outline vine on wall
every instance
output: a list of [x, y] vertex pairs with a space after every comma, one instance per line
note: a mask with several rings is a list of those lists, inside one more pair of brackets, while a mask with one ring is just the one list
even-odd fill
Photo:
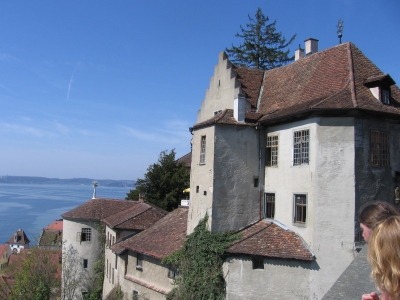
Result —
[[172, 266], [178, 270], [179, 274], [174, 281], [175, 288], [167, 295], [167, 300], [176, 300], [180, 299], [191, 300], [198, 300], [202, 299], [213, 300], [225, 299], [225, 280], [222, 268], [225, 256], [225, 251], [231, 244], [235, 240], [239, 238], [239, 234], [233, 234], [232, 232], [218, 233], [212, 233], [208, 230], [207, 225], [208, 216], [206, 215], [199, 223], [192, 234], [187, 237], [182, 248], [164, 259], [163, 262]]

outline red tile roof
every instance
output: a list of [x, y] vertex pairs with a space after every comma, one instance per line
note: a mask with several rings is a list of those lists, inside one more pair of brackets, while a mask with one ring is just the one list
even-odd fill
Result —
[[161, 259], [171, 254], [181, 248], [186, 237], [188, 208], [180, 207], [171, 212], [148, 229], [122, 242], [115, 244], [111, 249], [117, 253], [121, 253], [127, 249], [157, 258]]
[[9, 245], [0, 245], [0, 259], [1, 259], [6, 250], [8, 246]]
[[187, 167], [189, 168], [191, 167], [191, 163], [192, 153], [190, 152], [185, 155], [181, 157], [176, 160], [178, 163], [182, 163], [183, 164]]
[[[267, 71], [262, 75], [260, 70], [232, 66], [241, 85], [242, 91], [246, 93], [246, 99], [256, 106], [256, 99], [260, 99], [256, 115], [250, 116], [248, 112], [245, 117], [248, 125], [256, 122], [267, 123], [280, 122], [289, 118], [306, 116], [313, 113], [334, 113], [335, 115], [349, 113], [383, 113], [389, 117], [398, 118], [400, 114], [400, 89], [396, 86], [394, 81], [389, 75], [384, 73], [378, 68], [352, 43], [344, 43], [300, 59], [288, 65]], [[373, 81], [380, 81], [391, 86], [391, 105], [386, 105], [375, 99], [366, 84]], [[196, 124], [194, 128], [211, 125], [215, 123], [245, 125], [235, 121], [230, 110], [227, 110], [204, 122]]]
[[137, 201], [123, 200], [112, 199], [100, 198], [95, 198], [97, 199], [92, 199], [75, 208], [70, 211], [61, 215], [65, 219], [77, 219], [98, 220], [102, 220], [112, 215], [134, 206], [138, 203]]
[[129, 208], [116, 213], [108, 217], [103, 220], [106, 225], [112, 228], [124, 229], [135, 230], [143, 230], [148, 228], [166, 215], [168, 212], [156, 207], [149, 204], [136, 201], [130, 201], [136, 204]]
[[241, 238], [233, 243], [229, 249], [225, 252], [232, 254], [239, 254], [288, 259], [293, 259], [310, 261], [314, 259], [314, 255], [299, 235], [292, 231], [281, 226], [277, 225], [277, 223], [261, 220], [245, 228], [239, 232], [241, 234]]
[[52, 223], [43, 229], [48, 230], [55, 230], [62, 231], [63, 229], [63, 221], [61, 218], [60, 220], [56, 220]]

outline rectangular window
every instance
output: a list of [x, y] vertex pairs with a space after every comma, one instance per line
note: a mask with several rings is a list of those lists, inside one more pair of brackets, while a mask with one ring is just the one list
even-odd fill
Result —
[[382, 89], [381, 92], [381, 100], [383, 104], [390, 104], [390, 91], [387, 89]]
[[264, 265], [263, 258], [257, 257], [253, 257], [252, 260], [252, 265], [253, 269], [264, 269]]
[[206, 136], [201, 136], [201, 145], [200, 160], [200, 164], [205, 164], [206, 150]]
[[91, 228], [82, 228], [81, 235], [81, 241], [91, 241]]
[[306, 223], [307, 202], [306, 195], [302, 194], [301, 194], [298, 194], [294, 195], [294, 221], [295, 223], [304, 224]]
[[372, 166], [382, 166], [384, 167], [389, 166], [389, 144], [388, 133], [379, 131], [376, 131], [372, 130], [371, 133], [371, 162]]
[[266, 154], [266, 166], [277, 166], [278, 158], [278, 136], [269, 136], [267, 137]]
[[139, 253], [137, 253], [137, 262], [136, 269], [141, 270], [142, 270], [143, 260], [143, 254]]
[[107, 279], [109, 276], [109, 263], [107, 258], [106, 269], [107, 267], [106, 274]]
[[88, 259], [83, 259], [83, 268], [86, 269], [88, 268]]
[[115, 271], [114, 273], [114, 268], [112, 268], [112, 284], [114, 284], [114, 275]]
[[294, 140], [293, 159], [293, 165], [296, 165], [309, 164], [309, 130], [301, 130], [303, 131], [298, 131], [294, 132]]
[[271, 193], [265, 193], [264, 196], [264, 217], [267, 218], [274, 219], [275, 209], [275, 194]]
[[174, 279], [178, 275], [176, 270], [173, 266], [169, 265], [168, 273], [168, 277], [172, 279]]

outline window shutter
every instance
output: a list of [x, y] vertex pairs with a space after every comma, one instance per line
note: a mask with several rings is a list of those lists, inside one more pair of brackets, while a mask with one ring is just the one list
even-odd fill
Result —
[[76, 241], [81, 242], [82, 234], [81, 232], [77, 232], [76, 239]]

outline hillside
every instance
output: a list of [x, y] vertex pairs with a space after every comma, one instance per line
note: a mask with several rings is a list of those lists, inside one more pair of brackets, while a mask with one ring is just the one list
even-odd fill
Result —
[[110, 180], [106, 179], [102, 180], [98, 180], [86, 178], [58, 179], [60, 178], [33, 177], [35, 176], [0, 176], [0, 185], [1, 183], [35, 184], [57, 184], [80, 185], [92, 185], [92, 181], [97, 181], [99, 186], [118, 187], [134, 187], [135, 181], [131, 180]]

